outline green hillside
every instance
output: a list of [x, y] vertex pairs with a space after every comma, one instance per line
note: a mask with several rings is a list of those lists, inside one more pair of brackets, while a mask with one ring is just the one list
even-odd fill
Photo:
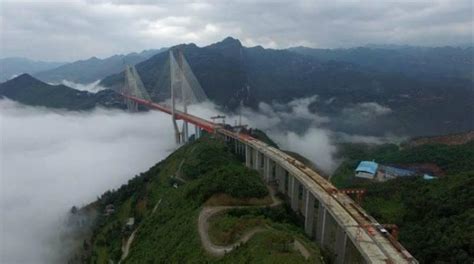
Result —
[[[72, 259], [72, 263], [79, 263], [82, 258], [88, 263], [107, 263], [110, 259], [116, 263], [122, 256], [122, 246], [135, 230], [134, 238], [124, 263], [256, 263], [292, 263], [321, 262], [321, 254], [318, 248], [304, 235], [304, 231], [297, 224], [299, 220], [284, 203], [276, 206], [269, 206], [272, 200], [266, 187], [257, 172], [244, 167], [239, 159], [231, 153], [224, 144], [209, 137], [205, 137], [180, 148], [163, 161], [134, 178], [117, 190], [105, 192], [96, 203], [96, 211], [103, 212], [107, 206], [114, 205], [116, 211], [107, 217], [102, 213], [95, 219], [92, 229], [92, 236], [84, 241], [82, 250]], [[204, 205], [211, 207], [219, 205], [247, 205], [247, 208], [237, 208], [217, 214], [209, 219], [209, 236], [214, 243], [223, 245], [238, 240], [243, 235], [254, 228], [259, 230], [248, 241], [231, 252], [219, 257], [214, 256], [203, 248], [198, 231], [198, 217]], [[295, 239], [299, 242], [310, 255], [306, 256], [294, 247]], [[124, 227], [129, 217], [134, 217], [135, 223], [134, 227], [128, 230]]]
[[[340, 166], [331, 179], [336, 186], [347, 188], [365, 188], [367, 193], [362, 206], [381, 223], [397, 224], [400, 229], [400, 242], [422, 263], [473, 263], [474, 257], [474, 141], [463, 145], [424, 145], [416, 147], [401, 149], [395, 145], [372, 146], [348, 144], [343, 146], [342, 154], [347, 160]], [[353, 179], [354, 170], [360, 160], [374, 160], [383, 164], [395, 164], [404, 165], [416, 163], [427, 163], [436, 164], [445, 172], [445, 176], [435, 180], [427, 181], [419, 177], [398, 178], [384, 182], [371, 182]]]
[[38, 106], [43, 106], [53, 108], [58, 108], [70, 110], [89, 110], [98, 106], [124, 109], [125, 105], [122, 98], [116, 93], [110, 90], [104, 90], [97, 93], [92, 93], [85, 91], [81, 91], [62, 85], [51, 85], [38, 80], [27, 74], [23, 74], [0, 85], [0, 96], [4, 96], [10, 99], [27, 105]]

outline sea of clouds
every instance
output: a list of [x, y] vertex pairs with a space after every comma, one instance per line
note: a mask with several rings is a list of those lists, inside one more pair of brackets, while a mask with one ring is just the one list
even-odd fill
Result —
[[73, 205], [82, 206], [94, 200], [106, 190], [116, 188], [138, 173], [144, 171], [165, 157], [175, 149], [169, 116], [159, 112], [152, 111], [145, 113], [131, 114], [121, 111], [99, 109], [89, 112], [64, 112], [41, 108], [24, 106], [7, 100], [0, 100], [0, 131], [1, 135], [0, 156], [1, 167], [0, 196], [1, 220], [0, 227], [0, 263], [58, 263], [58, 253], [62, 250], [58, 245], [59, 235], [57, 231], [67, 212]]

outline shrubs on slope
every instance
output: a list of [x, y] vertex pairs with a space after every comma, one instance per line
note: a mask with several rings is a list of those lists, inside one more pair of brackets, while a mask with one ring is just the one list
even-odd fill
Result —
[[237, 198], [245, 198], [252, 197], [261, 198], [267, 195], [268, 191], [259, 176], [257, 172], [246, 168], [239, 164], [231, 163], [230, 164], [224, 165], [214, 169], [207, 173], [200, 179], [193, 184], [189, 189], [187, 195], [203, 202], [209, 198], [214, 194], [221, 193], [225, 193]]

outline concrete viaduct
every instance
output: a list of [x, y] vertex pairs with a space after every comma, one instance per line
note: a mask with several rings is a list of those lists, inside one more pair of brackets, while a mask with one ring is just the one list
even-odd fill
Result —
[[340, 192], [329, 182], [313, 170], [284, 152], [246, 134], [235, 132], [211, 121], [177, 110], [173, 112], [169, 106], [159, 104], [133, 96], [122, 94], [127, 100], [131, 100], [138, 104], [173, 115], [175, 120], [182, 120], [195, 126], [197, 136], [205, 131], [224, 140], [236, 154], [244, 160], [247, 167], [257, 170], [267, 183], [276, 183], [280, 192], [286, 195], [289, 200], [292, 209], [304, 217], [304, 230], [320, 247], [329, 249], [333, 254], [336, 263], [418, 263], [407, 250], [386, 231], [374, 218], [369, 215], [347, 195]]
[[334, 253], [335, 263], [418, 263], [406, 249], [389, 234], [381, 226], [347, 195], [339, 192], [333, 185], [317, 173], [289, 155], [261, 141], [244, 134], [240, 134], [221, 128], [216, 128], [216, 134], [221, 135], [234, 151], [244, 159], [247, 167], [257, 170], [267, 183], [276, 183], [279, 191], [287, 196], [292, 209], [304, 217], [304, 228], [307, 235], [313, 238], [318, 245]]

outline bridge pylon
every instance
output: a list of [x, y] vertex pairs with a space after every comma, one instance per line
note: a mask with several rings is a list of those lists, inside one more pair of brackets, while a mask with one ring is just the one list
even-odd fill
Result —
[[[185, 58], [181, 49], [177, 49], [177, 57], [176, 59], [174, 50], [169, 50], [170, 69], [171, 81], [170, 85], [171, 93], [171, 116], [173, 125], [175, 132], [176, 143], [178, 144], [187, 142], [189, 138], [189, 126], [187, 121], [183, 120], [181, 131], [178, 125], [176, 115], [178, 102], [182, 105], [182, 112], [186, 114], [188, 113], [188, 106], [193, 103], [198, 103], [207, 100], [207, 97], [201, 87], [197, 79], [194, 75], [190, 67]], [[196, 132], [195, 137], [199, 136]]]
[[[150, 101], [150, 97], [145, 89], [140, 77], [135, 67], [128, 64], [125, 69], [125, 81], [121, 91], [120, 91], [123, 95], [136, 97], [142, 99]], [[129, 112], [138, 112], [138, 103], [134, 101], [127, 97], [125, 97], [125, 103]]]

